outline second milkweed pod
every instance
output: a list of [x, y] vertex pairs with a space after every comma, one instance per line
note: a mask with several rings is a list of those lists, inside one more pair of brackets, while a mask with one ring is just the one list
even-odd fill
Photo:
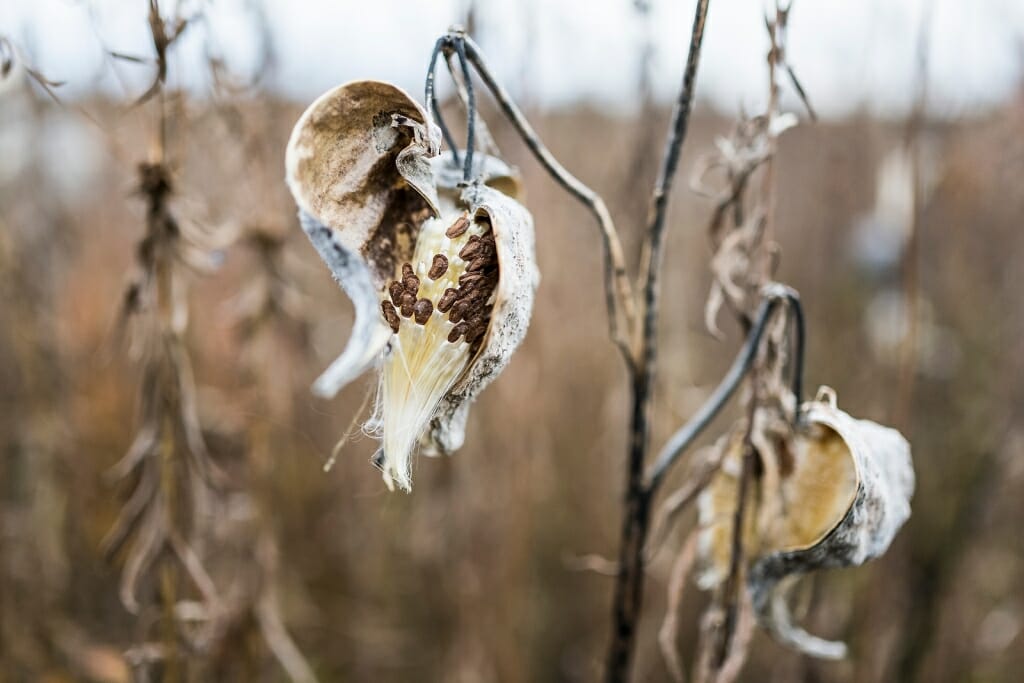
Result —
[[[286, 152], [287, 182], [299, 207], [300, 220], [311, 242], [356, 306], [356, 322], [345, 350], [314, 384], [315, 393], [329, 398], [376, 361], [382, 363], [377, 408], [366, 428], [381, 435], [382, 451], [374, 459], [389, 486], [411, 489], [411, 455], [420, 445], [427, 454], [450, 453], [462, 445], [468, 405], [505, 365], [525, 334], [539, 277], [536, 269], [532, 217], [518, 201], [519, 184], [514, 172], [499, 159], [480, 154], [474, 159], [474, 182], [463, 183], [461, 169], [456, 173], [450, 157], [437, 157], [439, 135], [421, 107], [400, 89], [385, 83], [359, 80], [329, 91], [312, 104], [296, 124]], [[471, 239], [493, 244], [485, 262], [468, 262], [458, 255]], [[470, 266], [484, 275], [463, 282]], [[467, 322], [456, 335], [453, 331], [463, 317]]]
[[[800, 575], [820, 569], [859, 565], [884, 553], [909, 515], [914, 478], [909, 445], [899, 432], [867, 420], [858, 420], [837, 408], [834, 391], [823, 386], [815, 400], [802, 406], [799, 427], [785, 445], [786, 462], [780, 464], [777, 491], [761, 490], [759, 512], [752, 511], [744, 525], [744, 547], [748, 548], [747, 584], [760, 624], [781, 642], [813, 656], [839, 659], [846, 654], [846, 645], [812, 636], [794, 623], [785, 599], [787, 590]], [[700, 499], [701, 548], [704, 571], [700, 580], [703, 587], [715, 586], [726, 574], [742, 448], [730, 448], [719, 473]], [[780, 496], [779, 505], [764, 505], [764, 496]]]

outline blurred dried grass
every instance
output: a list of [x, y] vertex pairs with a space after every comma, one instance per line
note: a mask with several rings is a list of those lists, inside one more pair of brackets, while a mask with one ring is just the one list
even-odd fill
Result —
[[[279, 546], [277, 590], [288, 628], [322, 680], [554, 681], [595, 679], [607, 635], [611, 580], [571, 568], [578, 553], [615, 554], [625, 434], [623, 376], [606, 333], [599, 247], [588, 215], [553, 186], [503, 127], [492, 132], [525, 174], [528, 203], [536, 218], [542, 283], [531, 332], [509, 369], [481, 399], [462, 451], [452, 459], [419, 459], [414, 495], [389, 495], [368, 460], [374, 445], [356, 438], [326, 475], [321, 466], [367, 390], [355, 385], [330, 404], [312, 399], [306, 388], [343, 341], [352, 312], [299, 231], [282, 179], [284, 141], [301, 108], [258, 92], [221, 102], [181, 102], [187, 117], [174, 134], [179, 214], [209, 224], [257, 225], [288, 236], [275, 268], [303, 294], [308, 330], [285, 335], [259, 363], [248, 357], [232, 306], [264, 276], [259, 249], [231, 247], [219, 272], [192, 281], [190, 344], [204, 430], [212, 456], [227, 462], [244, 452], [253, 461], [254, 492]], [[1012, 681], [1024, 667], [1024, 542], [1019, 530], [1024, 482], [1024, 309], [1020, 304], [1024, 153], [1024, 99], [984, 118], [924, 126], [937, 180], [922, 213], [921, 291], [932, 343], [920, 370], [910, 432], [919, 476], [914, 516], [887, 556], [865, 567], [808, 582], [802, 598], [812, 630], [849, 641], [853, 657], [839, 664], [798, 658], [757, 633], [742, 681]], [[105, 474], [129, 445], [136, 411], [136, 372], [111, 335], [144, 210], [131, 196], [133, 168], [106, 154], [107, 141], [79, 117], [24, 91], [0, 100], [0, 133], [16, 152], [0, 162], [0, 611], [0, 681], [126, 680], [122, 651], [135, 641], [135, 621], [117, 600], [118, 570], [101, 560], [100, 542], [122, 503]], [[781, 137], [777, 167], [776, 231], [782, 250], [781, 278], [801, 290], [809, 320], [808, 386], [826, 377], [860, 416], [883, 420], [894, 411], [898, 367], [874, 346], [866, 310], [899, 281], [892, 267], [857, 260], [853, 234], [873, 210], [876, 170], [902, 137], [898, 124], [858, 118], [796, 128]], [[681, 190], [673, 205], [664, 284], [661, 385], [656, 388], [655, 443], [684, 420], [720, 376], [738, 343], [738, 330], [725, 324], [726, 342], [715, 341], [703, 330], [702, 311], [709, 282], [706, 226], [712, 203]], [[557, 156], [604, 195], [621, 226], [635, 225], [636, 156], [656, 159], [660, 142], [643, 131], [663, 128], [668, 112], [651, 112], [656, 120], [629, 121], [581, 109], [534, 118]], [[673, 553], [664, 552], [653, 562], [636, 679], [668, 680], [656, 643]], [[261, 641], [249, 639], [219, 655], [234, 660], [219, 680], [279, 680], [284, 676]], [[121, 149], [146, 149], [147, 120], [121, 115], [122, 104], [97, 101], [86, 104]], [[729, 118], [698, 110], [681, 164], [684, 172], [730, 128]], [[687, 587], [679, 636], [685, 661], [692, 659], [702, 595]], [[634, 253], [638, 235], [626, 233], [626, 253]]]

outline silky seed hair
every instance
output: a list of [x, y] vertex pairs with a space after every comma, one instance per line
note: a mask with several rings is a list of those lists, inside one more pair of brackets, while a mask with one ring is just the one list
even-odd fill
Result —
[[411, 262], [402, 263], [382, 293], [381, 313], [393, 333], [389, 353], [385, 356], [379, 399], [383, 421], [381, 425], [386, 481], [407, 490], [411, 487], [411, 455], [439, 403], [459, 378], [485, 341], [499, 277], [497, 253], [490, 223], [485, 217], [471, 219], [466, 211], [456, 215], [426, 220], [420, 230]]

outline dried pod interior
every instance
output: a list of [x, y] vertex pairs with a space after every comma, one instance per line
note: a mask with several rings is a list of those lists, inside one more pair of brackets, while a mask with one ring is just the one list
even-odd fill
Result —
[[[765, 504], [748, 506], [744, 527], [744, 546], [751, 556], [808, 549], [821, 542], [843, 519], [855, 499], [858, 483], [856, 467], [849, 447], [835, 429], [819, 424], [811, 424], [787, 443], [781, 451], [784, 455], [778, 466], [779, 482], [776, 490], [765, 486], [759, 487], [755, 496]], [[738, 486], [743, 455], [743, 430], [737, 429], [730, 437], [720, 470], [700, 498], [700, 509], [704, 565], [700, 580], [702, 586], [709, 587], [718, 583], [728, 572], [735, 511], [737, 507]], [[765, 497], [774, 495], [778, 500], [766, 502]]]
[[486, 215], [471, 217], [467, 211], [446, 218], [426, 220], [421, 227], [413, 259], [397, 267], [381, 301], [382, 315], [394, 334], [384, 360], [379, 396], [382, 418], [380, 426], [384, 457], [381, 463], [387, 482], [408, 489], [411, 485], [411, 455], [440, 402], [462, 375], [483, 344], [489, 326], [500, 273], [494, 234]]

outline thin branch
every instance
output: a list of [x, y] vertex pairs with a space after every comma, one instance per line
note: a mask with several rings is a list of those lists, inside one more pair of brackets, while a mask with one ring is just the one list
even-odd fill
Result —
[[[477, 109], [474, 119], [476, 144], [476, 149], [493, 156], [501, 156], [497, 146], [484, 120]], [[462, 104], [464, 109], [468, 114], [468, 93], [463, 81], [461, 73], [451, 54], [446, 54], [445, 58], [447, 67], [456, 91], [457, 96]]]
[[658, 304], [658, 284], [668, 196], [687, 129], [709, 0], [698, 0], [682, 85], [671, 125], [662, 166], [653, 194], [651, 215], [642, 251], [639, 284], [644, 288], [640, 319], [630, 327], [634, 353], [630, 362], [632, 398], [623, 520], [620, 547], [619, 571], [613, 597], [613, 628], [607, 656], [606, 680], [610, 683], [620, 683], [628, 679], [642, 605], [645, 572], [644, 551], [648, 530], [653, 489], [647, 485], [644, 469], [650, 445], [650, 418], [655, 368]]
[[805, 323], [802, 309], [797, 293], [790, 288], [776, 284], [765, 287], [763, 301], [745, 342], [733, 364], [718, 386], [689, 422], [672, 435], [659, 454], [647, 477], [649, 490], [655, 492], [667, 473], [680, 457], [711, 422], [733, 395], [742, 380], [752, 367], [764, 332], [778, 304], [785, 301], [793, 315], [796, 332], [794, 346], [793, 376], [791, 386], [798, 412], [802, 397]]
[[626, 334], [622, 332], [619, 318], [621, 314], [627, 330], [633, 330], [635, 323], [635, 302], [631, 284], [626, 272], [624, 256], [619, 236], [609, 212], [602, 198], [563, 167], [547, 148], [502, 85], [497, 82], [477, 46], [470, 37], [464, 35], [463, 40], [468, 58], [504, 113], [535, 157], [561, 187], [590, 209], [601, 229], [604, 251], [605, 284], [610, 336], [631, 368], [635, 365], [633, 352]]
[[435, 120], [436, 125], [440, 128], [443, 138], [450, 149], [454, 160], [456, 164], [460, 163], [457, 145], [449, 129], [444, 122], [437, 99], [435, 87], [437, 58], [449, 41], [449, 36], [443, 36], [436, 41], [430, 60], [425, 85], [425, 93], [424, 100], [430, 114]]
[[658, 634], [658, 643], [667, 669], [675, 683], [684, 683], [686, 678], [677, 642], [679, 626], [679, 613], [686, 586], [686, 582], [695, 561], [699, 535], [698, 531], [692, 531], [683, 543], [672, 567], [668, 584], [666, 613]]
[[925, 119], [928, 96], [928, 64], [934, 3], [928, 3], [921, 18], [916, 49], [916, 92], [914, 102], [905, 122], [903, 149], [910, 158], [912, 188], [910, 218], [908, 232], [899, 265], [899, 271], [907, 324], [900, 343], [897, 387], [893, 418], [896, 425], [903, 430], [910, 430], [920, 341], [920, 315], [921, 295], [920, 260], [922, 220], [922, 212], [925, 199], [923, 189], [920, 133]]
[[469, 182], [472, 178], [472, 166], [475, 144], [476, 112], [475, 95], [466, 54], [465, 44], [464, 40], [455, 40], [455, 49], [460, 65], [467, 97], [467, 138], [464, 163], [463, 180]]
[[757, 452], [753, 444], [753, 440], [758, 402], [756, 394], [759, 387], [755, 381], [752, 385], [752, 395], [749, 402], [747, 427], [743, 438], [743, 459], [740, 476], [737, 485], [737, 502], [732, 522], [731, 546], [728, 575], [722, 590], [725, 602], [723, 623], [712, 659], [713, 669], [716, 673], [722, 669], [729, 655], [737, 620], [737, 603], [741, 589], [745, 553], [744, 536], [746, 516], [749, 503], [747, 495], [753, 474]]
[[644, 283], [645, 293], [643, 305], [645, 338], [653, 335], [658, 279], [665, 229], [668, 201], [679, 160], [682, 146], [686, 136], [694, 96], [696, 76], [707, 14], [710, 0], [697, 0], [688, 55], [681, 88], [676, 102], [662, 165], [657, 182], [653, 191], [651, 213], [644, 244], [639, 282]]
[[784, 66], [791, 83], [800, 99], [806, 109], [808, 114], [812, 121], [817, 121], [818, 117], [816, 111], [812, 105], [810, 100], [806, 92], [791, 65], [785, 62]]
[[651, 491], [656, 491], [667, 473], [679, 458], [719, 413], [733, 395], [743, 379], [751, 369], [766, 326], [779, 302], [777, 299], [768, 298], [762, 302], [754, 323], [745, 343], [730, 369], [709, 398], [691, 419], [670, 438], [659, 454], [647, 477], [648, 487]]

